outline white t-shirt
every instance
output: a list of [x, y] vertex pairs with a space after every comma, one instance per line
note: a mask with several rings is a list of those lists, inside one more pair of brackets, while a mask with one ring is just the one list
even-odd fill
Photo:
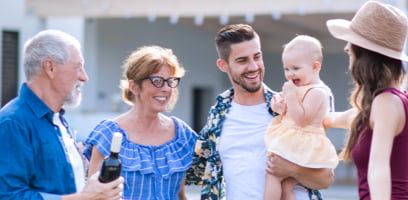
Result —
[[[269, 124], [273, 117], [267, 110], [266, 103], [250, 106], [240, 105], [232, 100], [231, 106], [224, 122], [220, 139], [219, 153], [223, 164], [223, 172], [226, 184], [226, 196], [227, 200], [240, 200], [244, 199], [259, 200], [263, 200], [264, 186], [265, 182], [266, 154], [266, 150], [264, 142], [264, 134]], [[308, 199], [307, 192], [303, 187], [295, 187], [294, 192], [297, 199]]]
[[75, 177], [76, 188], [78, 192], [82, 191], [83, 188], [85, 184], [85, 176], [84, 167], [81, 156], [80, 155], [74, 143], [75, 142], [73, 138], [71, 137], [67, 131], [67, 128], [64, 126], [59, 117], [61, 115], [58, 113], [54, 113], [53, 118], [53, 123], [58, 126], [61, 132], [65, 147], [68, 153], [69, 159], [71, 163]]

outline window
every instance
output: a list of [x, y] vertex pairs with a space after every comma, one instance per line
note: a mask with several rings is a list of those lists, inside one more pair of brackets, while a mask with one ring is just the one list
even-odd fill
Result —
[[19, 33], [14, 31], [2, 31], [2, 54], [1, 83], [1, 106], [5, 105], [5, 104], [16, 96], [18, 91], [18, 59]]
[[207, 118], [208, 112], [211, 106], [215, 101], [214, 102], [215, 97], [212, 94], [212, 89], [210, 88], [196, 87], [194, 88], [193, 89], [193, 95], [192, 112], [193, 110], [192, 117], [193, 115], [192, 127], [197, 133], [202, 129], [205, 124], [207, 120]]

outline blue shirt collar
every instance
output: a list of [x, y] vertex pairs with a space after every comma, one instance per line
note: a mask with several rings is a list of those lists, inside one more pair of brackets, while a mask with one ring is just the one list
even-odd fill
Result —
[[[36, 117], [41, 118], [45, 116], [48, 120], [52, 122], [54, 112], [31, 90], [27, 85], [25, 82], [20, 89], [20, 96], [25, 100], [27, 104], [36, 116]], [[61, 109], [60, 112], [61, 116], [65, 113], [65, 109]]]

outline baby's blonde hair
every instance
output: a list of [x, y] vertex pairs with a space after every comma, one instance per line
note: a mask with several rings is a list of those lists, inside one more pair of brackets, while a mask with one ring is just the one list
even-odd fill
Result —
[[284, 45], [284, 52], [290, 50], [294, 48], [300, 48], [304, 50], [304, 52], [310, 54], [311, 58], [316, 61], [322, 63], [323, 59], [323, 54], [322, 50], [323, 48], [321, 42], [317, 39], [311, 36], [305, 35], [298, 35], [289, 42], [288, 43]]

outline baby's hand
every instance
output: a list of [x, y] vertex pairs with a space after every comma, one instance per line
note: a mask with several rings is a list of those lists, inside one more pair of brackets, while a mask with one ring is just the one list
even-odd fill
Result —
[[282, 89], [282, 91], [287, 98], [287, 96], [296, 95], [297, 86], [291, 81], [286, 81], [283, 86]]
[[273, 111], [277, 113], [282, 114], [285, 112], [286, 112], [286, 103], [284, 97], [282, 93], [274, 94], [271, 100], [271, 106]]

